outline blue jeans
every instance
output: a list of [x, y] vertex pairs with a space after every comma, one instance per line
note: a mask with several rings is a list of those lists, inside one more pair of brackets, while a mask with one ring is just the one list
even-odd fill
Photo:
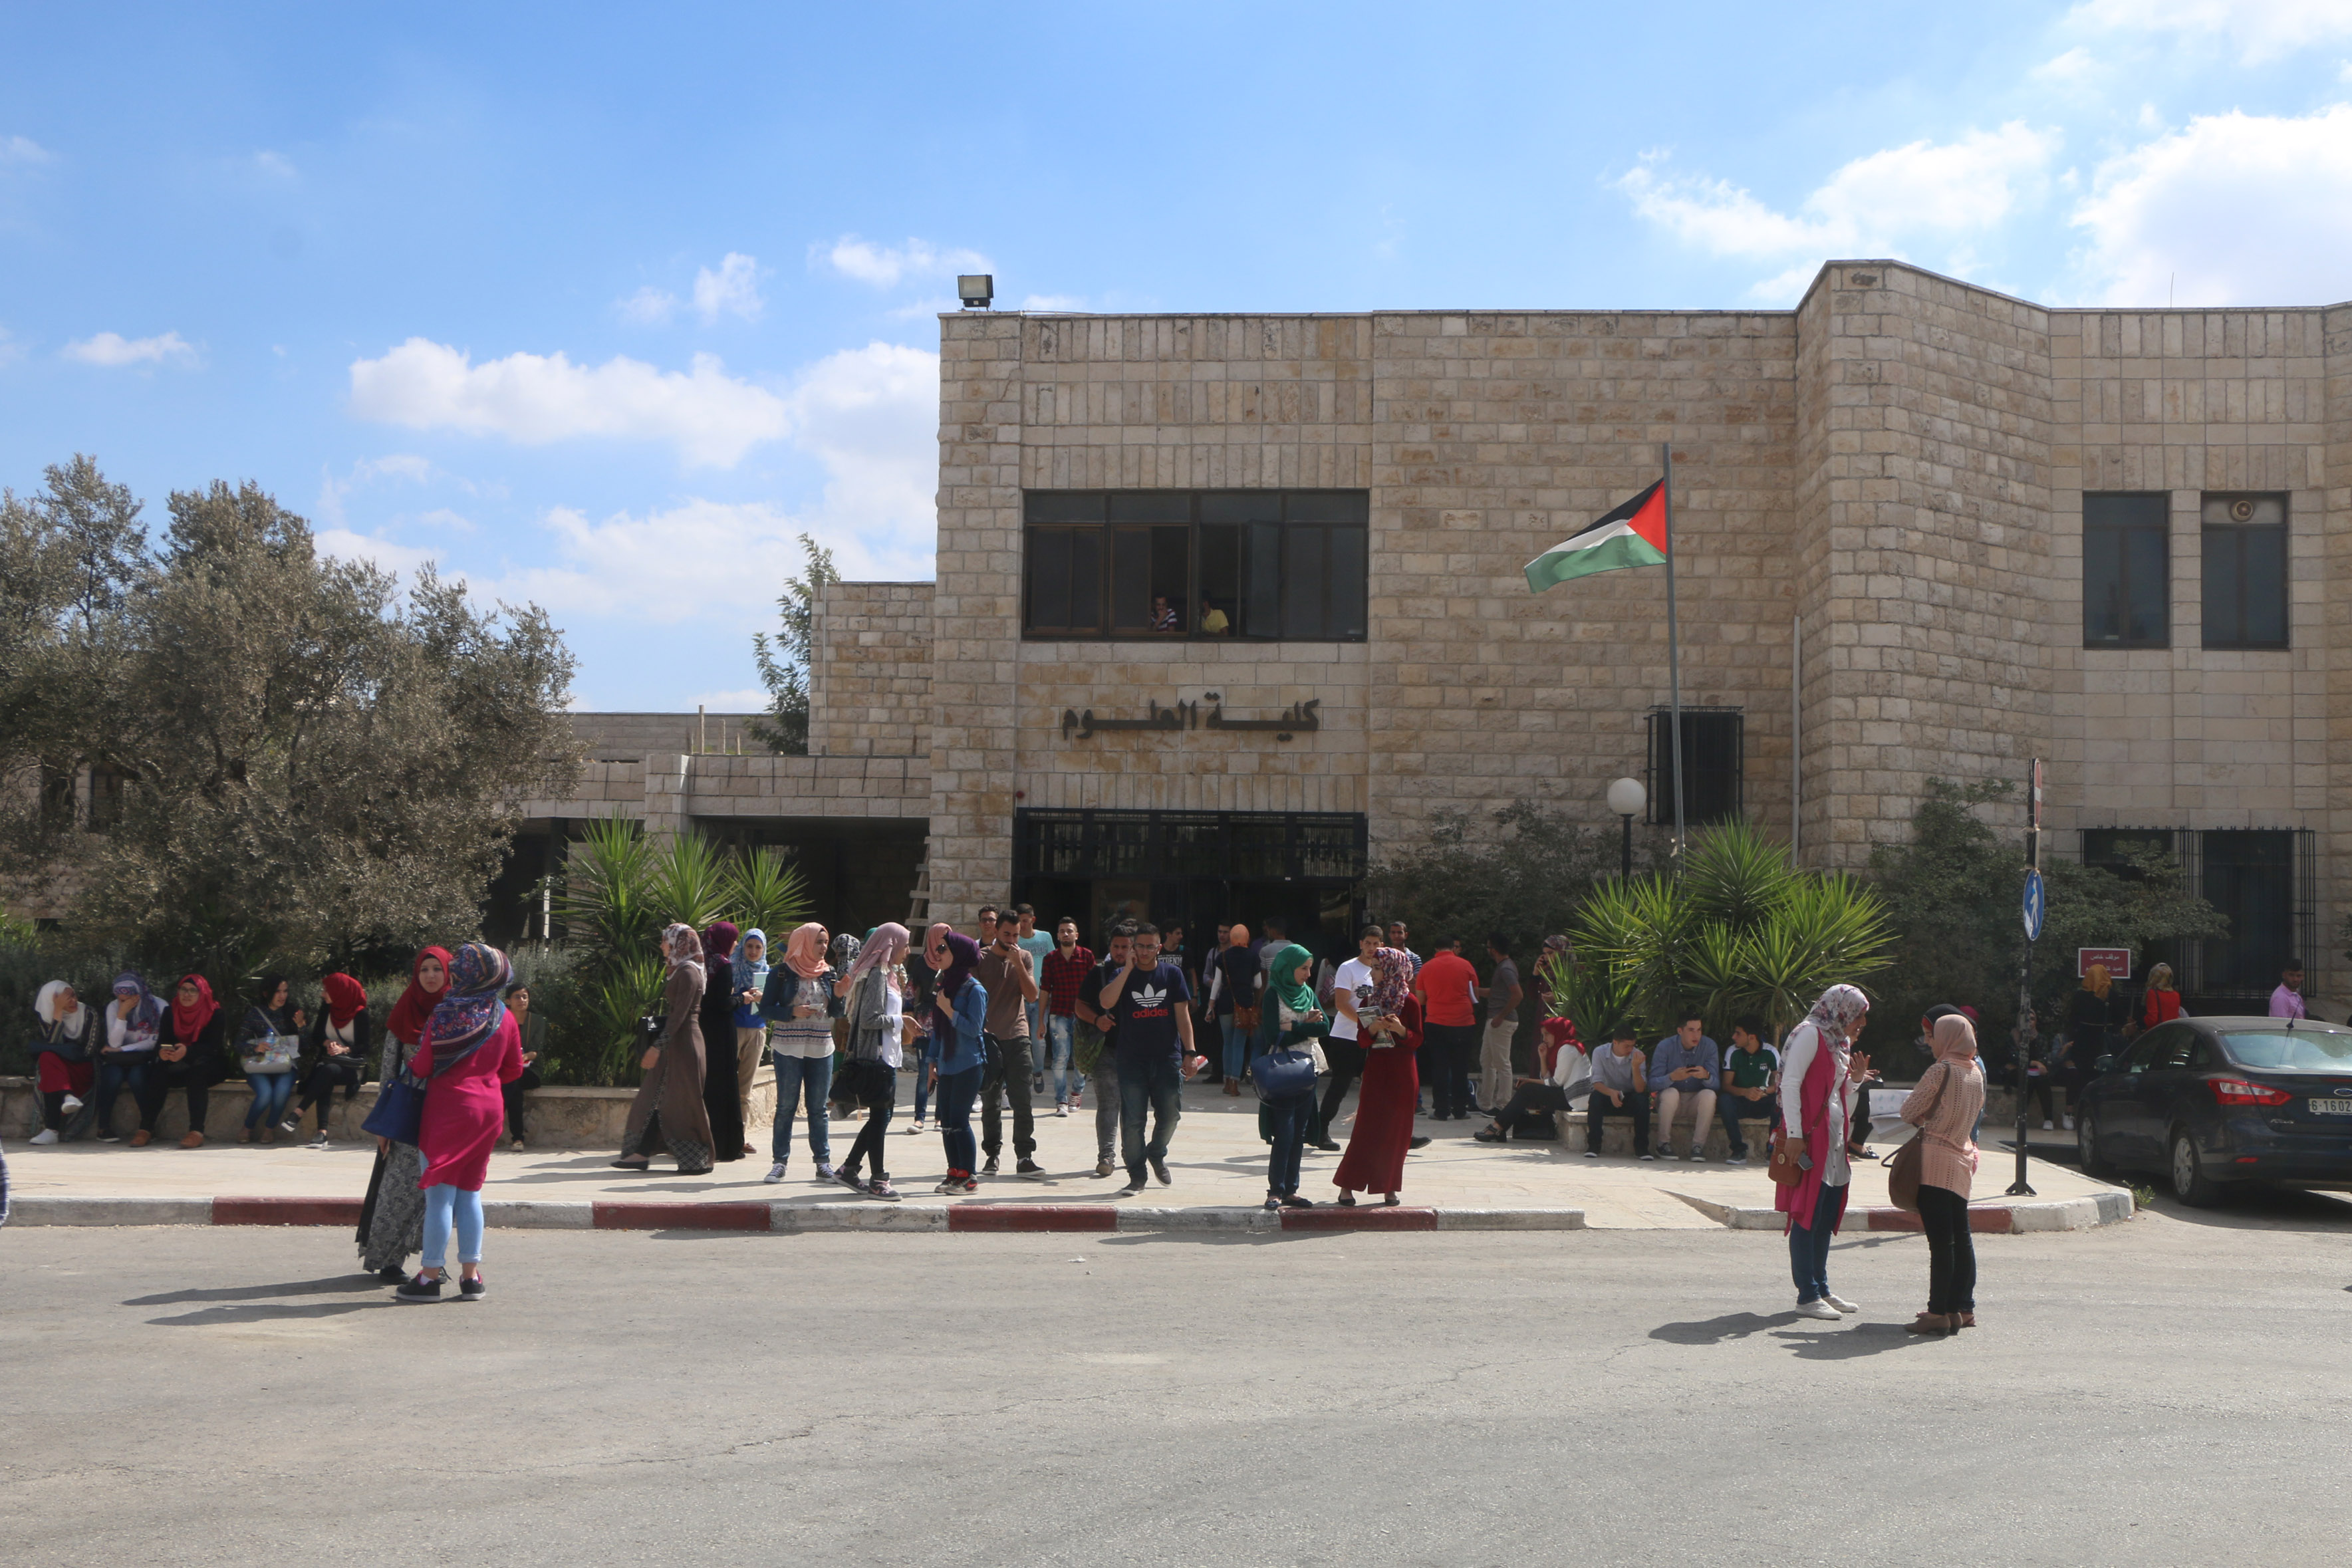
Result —
[[939, 1060], [937, 1046], [933, 1036], [919, 1036], [911, 1047], [914, 1070], [914, 1120], [919, 1122], [925, 1119], [931, 1094], [929, 1077], [930, 1069]]
[[1252, 1032], [1235, 1024], [1230, 1016], [1222, 1020], [1223, 1037], [1223, 1076], [1228, 1079], [1239, 1079], [1246, 1069], [1252, 1040]]
[[[1164, 1162], [1174, 1128], [1181, 1118], [1181, 1071], [1175, 1060], [1157, 1057], [1144, 1061], [1120, 1062], [1121, 1155], [1133, 1183], [1143, 1182], [1147, 1160]], [[1146, 1142], [1145, 1131], [1147, 1110], [1152, 1118], [1150, 1141]]]
[[1316, 1117], [1317, 1102], [1311, 1088], [1307, 1092], [1265, 1102], [1272, 1127], [1272, 1150], [1268, 1170], [1269, 1196], [1295, 1196], [1299, 1185], [1303, 1148]]
[[100, 1058], [94, 1100], [97, 1131], [102, 1135], [111, 1131], [112, 1114], [119, 1093], [128, 1089], [139, 1110], [141, 1129], [152, 1132], [155, 1117], [161, 1107], [162, 1097], [151, 1088], [154, 1063], [152, 1052], [144, 1052], [125, 1058]]
[[290, 1072], [248, 1076], [247, 1081], [252, 1092], [252, 1101], [244, 1123], [247, 1130], [276, 1122], [283, 1113], [291, 1095], [295, 1075]]
[[977, 1143], [971, 1125], [972, 1109], [985, 1069], [982, 1065], [940, 1078], [938, 1088], [938, 1114], [948, 1168], [952, 1173], [971, 1173], [977, 1165]]
[[1076, 1020], [1073, 1015], [1049, 1016], [1046, 1020], [1047, 1037], [1047, 1075], [1055, 1105], [1064, 1106], [1083, 1089], [1084, 1078], [1074, 1069], [1075, 1029]]
[[[1748, 1152], [1738, 1123], [1740, 1120], [1759, 1120], [1768, 1116], [1776, 1128], [1780, 1121], [1777, 1095], [1769, 1095], [1763, 1101], [1753, 1101], [1732, 1095], [1727, 1090], [1717, 1096], [1717, 1110], [1727, 1134], [1729, 1154], [1734, 1157], [1743, 1157]], [[1704, 1129], [1694, 1129], [1694, 1137], [1703, 1141]]]
[[813, 1158], [819, 1166], [830, 1166], [829, 1127], [826, 1104], [834, 1070], [831, 1055], [808, 1058], [780, 1054], [772, 1057], [777, 1100], [772, 1140], [772, 1160], [779, 1164], [787, 1163], [795, 1117], [804, 1101], [808, 1121], [808, 1142]]
[[1822, 1300], [1829, 1291], [1825, 1270], [1831, 1246], [1850, 1190], [1846, 1185], [1831, 1186], [1825, 1184], [1821, 1187], [1809, 1227], [1790, 1226], [1788, 1237], [1793, 1279], [1801, 1303]]
[[460, 1264], [478, 1264], [481, 1261], [484, 1233], [484, 1215], [479, 1190], [465, 1191], [446, 1183], [425, 1188], [422, 1263], [426, 1268], [445, 1268], [446, 1250], [454, 1220], [457, 1234]]

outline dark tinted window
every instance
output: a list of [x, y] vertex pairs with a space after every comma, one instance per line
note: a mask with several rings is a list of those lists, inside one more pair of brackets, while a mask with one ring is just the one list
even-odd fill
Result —
[[1024, 496], [1024, 630], [1033, 637], [1229, 637], [1307, 640], [1361, 640], [1367, 633], [1369, 496], [1362, 491], [1038, 491]]
[[2203, 944], [2203, 984], [2209, 990], [2266, 994], [2277, 984], [2281, 962], [2295, 951], [2292, 830], [2208, 830], [2200, 836], [2201, 894], [2229, 923], [2228, 936], [2206, 939]]
[[[1738, 710], [1685, 708], [1682, 712], [1684, 765], [1687, 780], [1684, 800], [1685, 826], [1694, 827], [1738, 816], [1742, 810], [1744, 735], [1743, 716]], [[1671, 826], [1675, 821], [1671, 713], [1654, 710], [1648, 716], [1649, 782], [1649, 822]]]
[[2084, 499], [2083, 558], [2084, 642], [2085, 647], [2162, 647], [2169, 643], [2168, 495], [2158, 494], [2086, 494]]
[[2273, 496], [2207, 496], [2202, 508], [2203, 603], [2203, 645], [2210, 648], [2285, 648], [2289, 644], [2287, 597], [2288, 542], [2284, 498]]
[[2146, 1071], [2185, 1065], [2195, 1040], [2194, 1031], [2177, 1024], [2168, 1024], [2150, 1031], [2134, 1045], [2129, 1054], [2127, 1065], [2131, 1071]]

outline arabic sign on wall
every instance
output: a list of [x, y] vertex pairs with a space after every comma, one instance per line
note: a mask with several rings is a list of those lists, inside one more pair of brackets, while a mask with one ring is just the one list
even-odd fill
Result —
[[1148, 701], [1146, 716], [1139, 718], [1102, 718], [1092, 710], [1065, 710], [1060, 724], [1066, 740], [1087, 740], [1098, 733], [1116, 731], [1181, 731], [1204, 729], [1272, 733], [1277, 741], [1288, 742], [1298, 734], [1319, 730], [1319, 699], [1294, 704], [1274, 718], [1248, 719], [1227, 717], [1220, 700], [1203, 717], [1199, 703], [1182, 700], [1164, 709], [1154, 700]]

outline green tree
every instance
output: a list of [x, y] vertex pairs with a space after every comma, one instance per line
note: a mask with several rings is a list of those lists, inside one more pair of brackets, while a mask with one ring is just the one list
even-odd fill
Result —
[[252, 484], [174, 493], [161, 552], [150, 556], [131, 525], [136, 510], [90, 468], [62, 471], [82, 517], [61, 496], [42, 507], [52, 537], [82, 540], [47, 633], [56, 658], [31, 669], [37, 698], [56, 705], [46, 754], [64, 764], [104, 763], [124, 778], [119, 816], [100, 831], [54, 837], [44, 868], [79, 883], [68, 924], [79, 942], [120, 948], [162, 968], [199, 967], [231, 986], [264, 963], [377, 970], [425, 941], [457, 938], [477, 929], [478, 905], [510, 837], [520, 799], [569, 793], [580, 756], [564, 713], [572, 658], [536, 607], [481, 612], [428, 568], [403, 597], [392, 577], [367, 564], [320, 559], [307, 523]]
[[746, 725], [752, 737], [780, 754], [804, 755], [808, 752], [809, 672], [814, 603], [823, 586], [840, 581], [830, 552], [805, 533], [799, 536], [806, 562], [802, 575], [788, 578], [779, 605], [782, 625], [772, 643], [766, 633], [754, 634], [754, 658], [761, 679], [770, 693], [771, 705], [767, 721]]
[[[1979, 1047], [1998, 1059], [2013, 1050], [2016, 1005], [2024, 941], [2020, 909], [2024, 869], [2021, 832], [1999, 834], [1979, 814], [2008, 801], [2014, 786], [2003, 780], [1961, 784], [1932, 778], [1914, 816], [1910, 843], [1874, 850], [1871, 868], [1898, 937], [1880, 1014], [1909, 1032], [1927, 1008], [1940, 1003], [1975, 1005], [1980, 1016]], [[2132, 848], [2116, 870], [2044, 854], [2046, 916], [2032, 990], [2046, 1032], [2074, 986], [2074, 956], [2077, 946], [2127, 945], [2138, 960], [2154, 944], [2223, 935], [2227, 923], [2210, 905], [2186, 889], [2179, 865], [2162, 852]]]

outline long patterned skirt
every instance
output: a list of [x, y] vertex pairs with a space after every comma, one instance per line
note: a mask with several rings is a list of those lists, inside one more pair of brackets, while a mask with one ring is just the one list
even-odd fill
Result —
[[417, 1147], [395, 1142], [377, 1154], [357, 1234], [363, 1268], [372, 1272], [404, 1263], [407, 1256], [422, 1251], [425, 1203], [418, 1184], [423, 1170], [423, 1158]]

